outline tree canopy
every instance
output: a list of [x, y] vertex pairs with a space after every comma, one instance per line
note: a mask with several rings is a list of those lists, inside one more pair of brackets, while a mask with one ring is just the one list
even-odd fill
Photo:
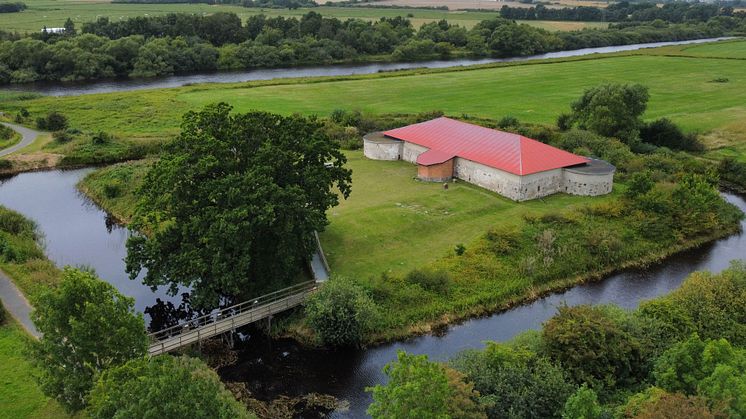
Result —
[[145, 268], [144, 282], [150, 286], [169, 285], [172, 293], [177, 293], [179, 284], [192, 288], [191, 302], [197, 307], [214, 307], [223, 296], [244, 298], [288, 284], [295, 279], [315, 249], [314, 231], [322, 231], [328, 223], [326, 210], [338, 204], [340, 196], [347, 198], [350, 192], [351, 171], [343, 167], [346, 159], [336, 144], [322, 133], [320, 122], [299, 116], [283, 116], [262, 112], [231, 114], [231, 107], [225, 104], [217, 104], [185, 115], [181, 134], [165, 148], [161, 156], [144, 178], [131, 228], [143, 234], [134, 234], [128, 241], [127, 270], [133, 279]]
[[150, 418], [154, 419], [171, 418], [238, 419], [252, 417], [224, 386], [215, 372], [199, 359], [164, 355], [151, 358], [142, 358], [130, 361], [124, 365], [105, 371], [100, 377], [90, 395], [90, 405], [87, 411], [91, 418]]
[[647, 87], [637, 84], [619, 84], [611, 83], [597, 86], [586, 90], [579, 100], [572, 104], [572, 118], [582, 129], [587, 129], [603, 136], [619, 138], [628, 142], [637, 138], [639, 130], [643, 123], [641, 117], [647, 107], [649, 96]]
[[379, 309], [375, 303], [365, 292], [362, 288], [346, 278], [334, 278], [329, 281], [317, 292], [310, 297], [306, 304], [305, 311], [309, 325], [317, 334], [319, 339], [327, 345], [342, 346], [358, 345], [362, 342], [366, 334], [371, 332], [375, 327], [380, 317]]
[[427, 355], [410, 355], [400, 350], [397, 361], [387, 364], [383, 371], [389, 376], [389, 382], [385, 385], [378, 385], [369, 389], [373, 394], [374, 401], [367, 411], [374, 418], [415, 418], [446, 419], [487, 418], [476, 401], [480, 394], [473, 390], [473, 384], [465, 384], [463, 375], [438, 364], [428, 361]]
[[31, 344], [33, 360], [40, 370], [39, 382], [44, 393], [60, 402], [67, 409], [73, 411], [85, 407], [87, 394], [93, 385], [95, 375], [108, 368], [123, 364], [129, 360], [143, 356], [147, 348], [147, 338], [142, 315], [134, 313], [134, 299], [123, 296], [111, 285], [96, 278], [93, 274], [67, 267], [64, 271], [60, 285], [41, 294], [34, 302], [36, 309], [33, 315], [34, 323], [43, 336], [39, 341]]

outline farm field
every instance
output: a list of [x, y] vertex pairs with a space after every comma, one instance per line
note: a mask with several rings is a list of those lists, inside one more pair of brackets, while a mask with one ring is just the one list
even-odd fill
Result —
[[[419, 7], [440, 7], [445, 6], [452, 10], [477, 9], [485, 9], [498, 10], [505, 5], [512, 7], [533, 7], [534, 5], [530, 3], [522, 3], [518, 1], [490, 0], [379, 0], [372, 3], [376, 5]], [[604, 8], [608, 6], [608, 2], [585, 0], [561, 0], [549, 2], [545, 7], [552, 8], [570, 7], [585, 6], [600, 7]], [[331, 0], [332, 4], [344, 0]]]
[[[452, 23], [471, 28], [480, 21], [493, 18], [500, 14], [493, 12], [474, 12], [400, 8], [328, 7], [290, 9], [272, 9], [250, 8], [228, 5], [188, 4], [117, 4], [99, 0], [87, 1], [61, 0], [29, 0], [25, 2], [29, 9], [19, 13], [8, 13], [0, 14], [0, 29], [8, 31], [31, 32], [39, 31], [44, 27], [62, 27], [67, 18], [71, 18], [79, 30], [84, 22], [93, 21], [105, 15], [112, 20], [120, 20], [138, 16], [150, 16], [169, 13], [182, 13], [210, 14], [220, 12], [235, 12], [242, 20], [257, 14], [264, 14], [268, 16], [300, 16], [312, 10], [326, 16], [342, 19], [355, 18], [370, 20], [377, 20], [383, 17], [409, 16], [415, 26], [434, 21], [445, 19]], [[607, 24], [599, 22], [572, 22], [526, 21], [527, 24], [550, 30], [574, 30], [589, 27], [606, 27]]]

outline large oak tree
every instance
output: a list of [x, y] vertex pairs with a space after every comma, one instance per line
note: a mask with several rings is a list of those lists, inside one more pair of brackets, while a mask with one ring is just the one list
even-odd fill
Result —
[[351, 171], [343, 167], [346, 160], [336, 144], [323, 134], [316, 120], [295, 115], [287, 117], [263, 112], [231, 114], [231, 106], [221, 103], [184, 115], [181, 134], [167, 146], [144, 180], [131, 228], [142, 233], [133, 235], [128, 241], [127, 269], [133, 279], [145, 268], [144, 282], [150, 286], [169, 285], [171, 293], [176, 293], [180, 284], [192, 288], [192, 304], [205, 308], [214, 307], [222, 297], [242, 299], [290, 283], [309, 259], [315, 247], [313, 233], [324, 229], [327, 224], [326, 210], [338, 204], [340, 195], [347, 199], [350, 192]]

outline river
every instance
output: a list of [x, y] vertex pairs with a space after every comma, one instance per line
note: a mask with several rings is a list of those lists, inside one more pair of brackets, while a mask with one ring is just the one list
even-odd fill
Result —
[[[485, 340], [504, 341], [525, 330], [536, 329], [556, 312], [556, 307], [564, 302], [569, 305], [614, 303], [627, 308], [634, 308], [642, 301], [664, 294], [678, 287], [686, 276], [697, 270], [721, 271], [732, 261], [746, 256], [746, 234], [737, 234], [667, 259], [663, 262], [649, 268], [627, 270], [597, 282], [581, 285], [498, 314], [469, 320], [434, 335], [427, 335], [363, 350], [332, 351], [303, 349], [290, 340], [270, 341], [260, 334], [249, 333], [239, 345], [240, 357], [236, 364], [223, 368], [218, 372], [225, 380], [246, 382], [256, 397], [269, 399], [281, 394], [295, 396], [313, 392], [330, 394], [349, 403], [349, 408], [332, 413], [332, 417], [361, 417], [371, 400], [364, 388], [384, 381], [382, 367], [395, 358], [398, 350], [427, 355], [433, 360], [444, 361], [465, 349], [482, 347]], [[153, 292], [138, 281], [130, 281], [124, 271], [125, 242], [128, 235], [127, 230], [112, 223], [110, 217], [76, 189], [75, 184], [93, 169], [59, 170], [20, 174], [0, 181], [0, 204], [20, 212], [37, 223], [40, 232], [44, 234], [45, 254], [58, 265], [83, 265], [92, 267], [101, 277], [114, 285], [124, 294], [135, 298], [137, 310], [143, 311], [158, 299], [177, 301], [160, 290]], [[726, 199], [746, 212], [746, 198], [726, 193]]]
[[3, 86], [1, 90], [29, 93], [38, 93], [51, 96], [71, 96], [87, 94], [118, 92], [146, 89], [172, 88], [196, 83], [229, 83], [303, 77], [334, 76], [343, 76], [361, 74], [366, 74], [416, 68], [439, 68], [465, 66], [481, 64], [573, 57], [596, 54], [628, 51], [665, 46], [703, 43], [731, 39], [732, 37], [624, 45], [555, 52], [530, 56], [505, 58], [467, 59], [424, 61], [418, 62], [378, 63], [266, 69], [234, 72], [218, 72], [203, 74], [176, 75], [167, 77], [143, 79], [120, 79], [85, 82], [42, 82]]

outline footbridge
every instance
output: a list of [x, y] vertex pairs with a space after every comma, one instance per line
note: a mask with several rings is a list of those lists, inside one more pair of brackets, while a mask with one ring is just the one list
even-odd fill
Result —
[[318, 234], [314, 231], [314, 237], [316, 248], [309, 263], [309, 268], [314, 280], [301, 283], [222, 309], [175, 326], [149, 334], [150, 343], [148, 351], [149, 355], [154, 356], [175, 350], [184, 346], [232, 331], [239, 327], [269, 318], [274, 315], [300, 305], [315, 291], [320, 284], [329, 279], [330, 271]]
[[319, 284], [316, 280], [312, 280], [273, 292], [208, 314], [178, 325], [149, 334], [150, 342], [148, 354], [153, 356], [172, 351], [187, 345], [232, 331], [239, 327], [259, 321], [302, 304], [317, 288]]

